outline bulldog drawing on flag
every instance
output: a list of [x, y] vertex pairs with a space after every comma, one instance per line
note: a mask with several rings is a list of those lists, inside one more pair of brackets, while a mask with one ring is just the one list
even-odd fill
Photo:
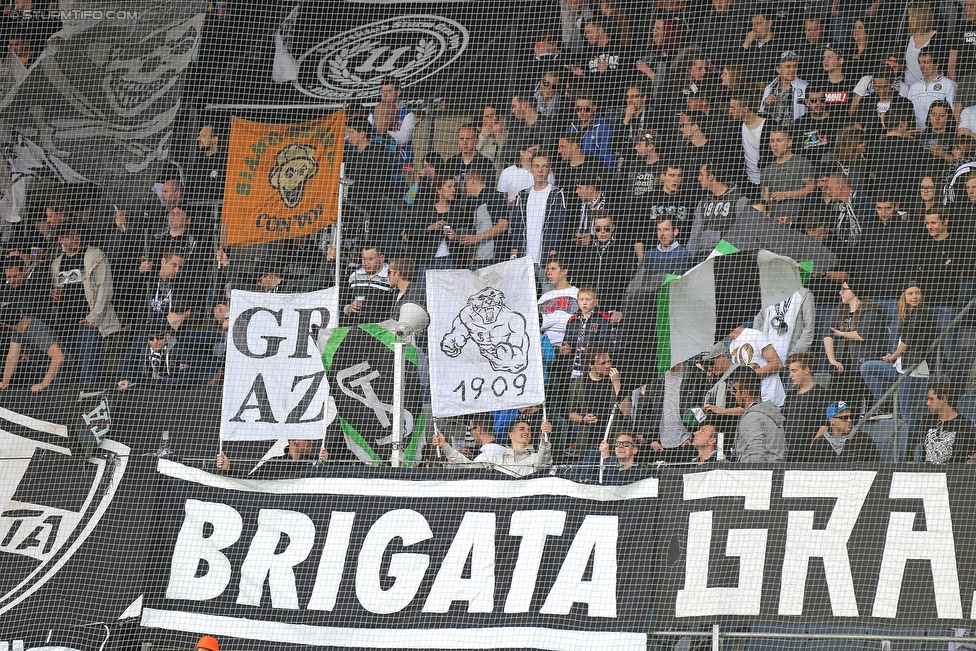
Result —
[[440, 349], [451, 358], [457, 357], [468, 342], [473, 340], [481, 355], [490, 363], [493, 370], [519, 373], [526, 369], [529, 340], [524, 316], [511, 310], [505, 305], [503, 292], [491, 287], [486, 288], [470, 296], [467, 303], [454, 319], [451, 330], [442, 338]]

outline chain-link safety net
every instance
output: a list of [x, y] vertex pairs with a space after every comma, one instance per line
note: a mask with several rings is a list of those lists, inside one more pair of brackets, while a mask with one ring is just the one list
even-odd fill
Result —
[[976, 449], [976, 0], [603, 0], [61, 0], [10, 0], [0, 15], [0, 243], [6, 281], [0, 295], [0, 651], [299, 651], [303, 649], [467, 650], [976, 649], [976, 490], [968, 464]]

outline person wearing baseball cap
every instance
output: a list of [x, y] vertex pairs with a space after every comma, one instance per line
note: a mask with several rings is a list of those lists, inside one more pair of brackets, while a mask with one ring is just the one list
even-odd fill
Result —
[[864, 432], [852, 433], [853, 425], [853, 418], [850, 406], [845, 401], [834, 401], [826, 409], [827, 425], [820, 428], [810, 446], [806, 461], [813, 462], [841, 462], [880, 463], [880, 456], [871, 436]]
[[759, 113], [784, 127], [788, 126], [794, 121], [805, 115], [807, 109], [803, 101], [808, 82], [797, 76], [798, 62], [798, 54], [792, 50], [786, 50], [780, 55], [780, 59], [775, 68], [776, 77], [765, 87], [759, 109]]
[[711, 116], [712, 112], [712, 107], [711, 103], [712, 95], [712, 89], [704, 82], [691, 80], [687, 82], [682, 91], [686, 104], [686, 110], [689, 115], [696, 114], [699, 116]]
[[717, 425], [721, 431], [732, 431], [742, 411], [736, 404], [731, 376], [739, 365], [734, 364], [728, 353], [728, 348], [725, 343], [720, 341], [715, 344], [701, 356], [701, 368], [705, 371], [709, 385], [706, 390], [701, 404], [713, 423]]

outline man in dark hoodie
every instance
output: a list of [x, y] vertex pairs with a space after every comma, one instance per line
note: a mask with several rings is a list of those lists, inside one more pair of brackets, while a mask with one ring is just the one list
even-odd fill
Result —
[[736, 400], [745, 410], [739, 420], [735, 445], [738, 462], [782, 462], [786, 454], [786, 441], [784, 429], [785, 418], [778, 407], [761, 399], [761, 379], [751, 368], [745, 367], [735, 372], [734, 379], [734, 387]]

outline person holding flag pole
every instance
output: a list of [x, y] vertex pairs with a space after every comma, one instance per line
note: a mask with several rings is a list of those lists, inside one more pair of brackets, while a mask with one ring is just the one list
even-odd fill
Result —
[[[526, 420], [518, 419], [512, 423], [509, 432], [510, 445], [506, 447], [504, 453], [490, 457], [484, 464], [507, 474], [518, 477], [524, 477], [551, 466], [552, 460], [549, 436], [552, 430], [552, 424], [545, 419], [540, 426], [543, 437], [536, 449], [532, 444], [532, 433], [530, 424]], [[433, 444], [444, 453], [448, 462], [456, 466], [476, 464], [450, 445], [438, 428], [432, 438]]]
[[[618, 404], [615, 399], [614, 405], [611, 410], [604, 433], [602, 441], [603, 443], [607, 443], [608, 441], [614, 418], [617, 411]], [[599, 467], [599, 483], [603, 485], [605, 465], [602, 461], [602, 454]]]
[[[601, 441], [600, 432], [604, 432], [603, 440], [607, 440], [614, 415], [618, 410], [628, 416], [631, 412], [631, 400], [629, 393], [621, 391], [621, 376], [617, 368], [613, 367], [608, 349], [601, 344], [591, 344], [586, 347], [585, 356], [590, 368], [589, 373], [576, 379], [571, 386], [568, 407], [568, 419], [577, 426], [576, 449], [583, 454], [582, 463], [584, 480], [593, 481], [598, 478], [594, 466], [601, 465], [599, 446]], [[611, 405], [609, 413], [605, 413], [598, 405]]]

